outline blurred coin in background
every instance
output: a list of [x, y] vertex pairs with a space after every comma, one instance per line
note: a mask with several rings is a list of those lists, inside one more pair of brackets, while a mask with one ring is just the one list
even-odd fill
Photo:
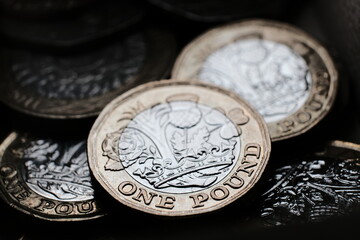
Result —
[[175, 63], [172, 73], [172, 79], [196, 79], [223, 87], [234, 92], [249, 102], [264, 118], [269, 127], [270, 134], [273, 141], [285, 139], [304, 133], [318, 123], [329, 111], [334, 101], [337, 90], [337, 71], [331, 57], [325, 48], [308, 34], [290, 25], [278, 22], [262, 20], [249, 20], [228, 24], [209, 30], [192, 41], [182, 50]]
[[114, 41], [92, 48], [75, 52], [55, 53], [49, 53], [18, 48], [3, 48], [2, 63], [1, 100], [12, 107], [28, 114], [52, 118], [79, 118], [97, 115], [109, 101], [123, 92], [141, 83], [167, 76], [170, 70], [175, 56], [175, 41], [171, 34], [161, 29], [153, 27], [148, 27], [129, 32]]

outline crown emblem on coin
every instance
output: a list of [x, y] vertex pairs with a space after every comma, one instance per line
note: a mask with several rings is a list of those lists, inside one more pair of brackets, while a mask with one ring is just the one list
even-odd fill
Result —
[[95, 177], [109, 193], [122, 203], [139, 210], [155, 214], [173, 216], [198, 214], [218, 209], [240, 197], [250, 189], [259, 178], [267, 162], [271, 147], [268, 130], [261, 116], [236, 95], [224, 89], [198, 81], [162, 80], [138, 86], [111, 101], [95, 121], [88, 138], [88, 149], [89, 165]]
[[[54, 196], [60, 200], [76, 199], [79, 197], [92, 197], [93, 192], [91, 185], [87, 160], [85, 152], [81, 152], [84, 142], [62, 149], [58, 144], [40, 140], [32, 143], [32, 146], [24, 151], [24, 158], [28, 159], [25, 164], [27, 174], [26, 175], [26, 181], [33, 187], [35, 191], [45, 192]], [[44, 160], [40, 165], [38, 159]]]
[[[108, 156], [109, 160], [105, 166], [106, 170], [114, 171], [123, 170], [132, 171], [132, 174], [144, 179], [156, 188], [177, 187], [184, 187], [188, 186], [201, 187], [209, 186], [217, 180], [218, 175], [228, 170], [235, 158], [236, 144], [239, 144], [234, 139], [242, 133], [234, 127], [233, 122], [225, 118], [219, 110], [202, 108], [196, 102], [184, 101], [175, 101], [165, 104], [157, 105], [150, 109], [142, 112], [132, 119], [126, 127], [114, 133], [108, 134], [103, 143], [104, 155]], [[246, 116], [242, 116], [242, 121], [247, 121]], [[146, 129], [140, 126], [150, 126]], [[191, 99], [190, 95], [185, 99]], [[177, 100], [175, 97], [170, 100]]]

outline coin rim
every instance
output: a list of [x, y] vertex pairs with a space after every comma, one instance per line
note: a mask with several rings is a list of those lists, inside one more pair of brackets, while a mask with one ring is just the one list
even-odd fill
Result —
[[[235, 201], [248, 192], [258, 181], [261, 177], [268, 163], [269, 157], [270, 157], [271, 147], [270, 135], [266, 124], [261, 116], [246, 102], [240, 97], [232, 92], [214, 85], [194, 80], [182, 81], [170, 79], [162, 79], [140, 85], [126, 92], [113, 100], [104, 108], [95, 121], [89, 133], [88, 137], [87, 148], [89, 165], [94, 177], [105, 190], [108, 193], [120, 203], [133, 209], [156, 215], [166, 216], [170, 217], [185, 216], [202, 214], [217, 210]], [[194, 210], [172, 212], [153, 208], [144, 204], [140, 206], [127, 201], [124, 201], [108, 186], [107, 181], [98, 171], [96, 165], [97, 153], [97, 146], [94, 145], [96, 141], [97, 133], [104, 119], [111, 114], [113, 109], [121, 103], [125, 99], [136, 96], [155, 86], [157, 87], [176, 86], [181, 86], [183, 85], [202, 87], [204, 87], [208, 89], [215, 90], [234, 99], [238, 102], [251, 114], [253, 118], [258, 124], [261, 136], [263, 140], [263, 157], [260, 161], [262, 166], [258, 168], [258, 174], [250, 180], [248, 185], [240, 192], [238, 192], [225, 200], [221, 201], [217, 204], [207, 208]]]
[[[302, 128], [300, 128], [295, 131], [290, 131], [287, 133], [277, 133], [277, 123], [288, 120], [295, 116], [306, 104], [314, 94], [316, 79], [312, 79], [311, 87], [309, 91], [309, 95], [303, 105], [293, 113], [283, 119], [268, 123], [270, 134], [274, 131], [274, 136], [270, 136], [272, 142], [288, 139], [305, 133], [319, 123], [330, 111], [333, 106], [338, 90], [338, 72], [334, 62], [330, 54], [322, 44], [303, 30], [293, 25], [286, 23], [273, 20], [257, 19], [249, 19], [229, 23], [214, 27], [206, 31], [195, 38], [184, 47], [176, 59], [171, 72], [171, 78], [181, 80], [178, 76], [181, 71], [186, 73], [186, 70], [181, 70], [181, 66], [189, 52], [194, 48], [199, 48], [204, 49], [207, 36], [212, 35], [217, 32], [236, 31], [237, 28], [247, 27], [251, 26], [255, 28], [252, 31], [262, 33], [265, 28], [269, 30], [273, 29], [287, 31], [287, 34], [292, 34], [296, 40], [300, 36], [313, 46], [313, 49], [322, 61], [329, 74], [329, 88], [328, 97], [326, 98], [326, 103], [319, 112], [319, 115], [308, 123], [304, 124]], [[196, 75], [191, 77], [196, 78]], [[271, 40], [277, 42], [279, 41]]]
[[[9, 195], [2, 182], [0, 185], [0, 197], [11, 207], [21, 212], [34, 217], [45, 220], [62, 222], [73, 221], [80, 221], [96, 219], [108, 215], [103, 209], [97, 209], [93, 212], [89, 214], [79, 215], [65, 216], [57, 215], [42, 213], [38, 211], [33, 210], [29, 206], [22, 204], [18, 201], [14, 200], [15, 199]], [[20, 132], [12, 131], [8, 135], [3, 141], [0, 145], [0, 164], [2, 164], [4, 154], [12, 143], [20, 137]], [[67, 203], [67, 201], [62, 201], [50, 199], [44, 196], [40, 195], [34, 191], [24, 182], [23, 186], [25, 186], [27, 190], [31, 191], [31, 193], [40, 197], [47, 200], [58, 203]], [[16, 170], [18, 170], [18, 161], [22, 159], [15, 159], [13, 165], [16, 166]], [[95, 196], [93, 199], [96, 202]], [[78, 202], [83, 202], [81, 201], [75, 201]], [[21, 178], [22, 182], [24, 180]], [[19, 175], [19, 173], [16, 174]]]
[[329, 142], [328, 141], [328, 146], [333, 147], [340, 148], [344, 148], [355, 151], [360, 152], [360, 144], [358, 143], [351, 142], [347, 141], [339, 140], [333, 140]]

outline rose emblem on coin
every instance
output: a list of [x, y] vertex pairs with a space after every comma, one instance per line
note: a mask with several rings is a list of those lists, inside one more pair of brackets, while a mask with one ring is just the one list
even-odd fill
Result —
[[193, 82], [161, 80], [142, 85], [114, 99], [102, 112], [93, 125], [88, 138], [89, 165], [95, 177], [106, 190], [118, 201], [133, 208], [153, 214], [174, 216], [198, 214], [221, 208], [246, 193], [258, 180], [267, 162], [270, 149], [270, 140], [267, 128], [261, 117], [241, 99], [218, 87], [200, 82]]
[[191, 191], [195, 188], [206, 187], [223, 178], [233, 166], [234, 160], [239, 154], [239, 133], [235, 125], [219, 111], [193, 102], [180, 101], [158, 105], [139, 114], [122, 130], [118, 144], [118, 162], [110, 158], [105, 166], [105, 170], [118, 170], [122, 169], [136, 176], [136, 179], [145, 185], [151, 186], [156, 189], [161, 189], [165, 192], [177, 192], [177, 188], [191, 187], [181, 191]]

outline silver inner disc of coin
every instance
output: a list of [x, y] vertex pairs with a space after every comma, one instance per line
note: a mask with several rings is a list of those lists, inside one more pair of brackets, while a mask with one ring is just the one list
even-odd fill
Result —
[[157, 105], [141, 112], [135, 116], [123, 131], [119, 139], [119, 158], [127, 173], [141, 184], [151, 189], [167, 193], [189, 193], [204, 189], [221, 181], [233, 168], [240, 153], [240, 134], [233, 122], [219, 111], [210, 107], [190, 101], [176, 101]]
[[86, 150], [86, 142], [84, 141], [66, 146], [62, 146], [58, 143], [46, 140], [37, 140], [31, 142], [30, 146], [24, 150], [25, 170], [24, 179], [29, 188], [39, 195], [53, 200], [64, 201], [84, 201], [94, 199], [94, 191], [92, 187], [90, 173], [87, 161]]
[[249, 102], [264, 118], [267, 123], [277, 121], [286, 118], [298, 110], [306, 101], [309, 95], [312, 80], [307, 63], [301, 56], [285, 44], [275, 42], [261, 39], [245, 39], [237, 41], [219, 49], [208, 56], [203, 65], [199, 73], [198, 78], [203, 81], [212, 83], [235, 92]]

